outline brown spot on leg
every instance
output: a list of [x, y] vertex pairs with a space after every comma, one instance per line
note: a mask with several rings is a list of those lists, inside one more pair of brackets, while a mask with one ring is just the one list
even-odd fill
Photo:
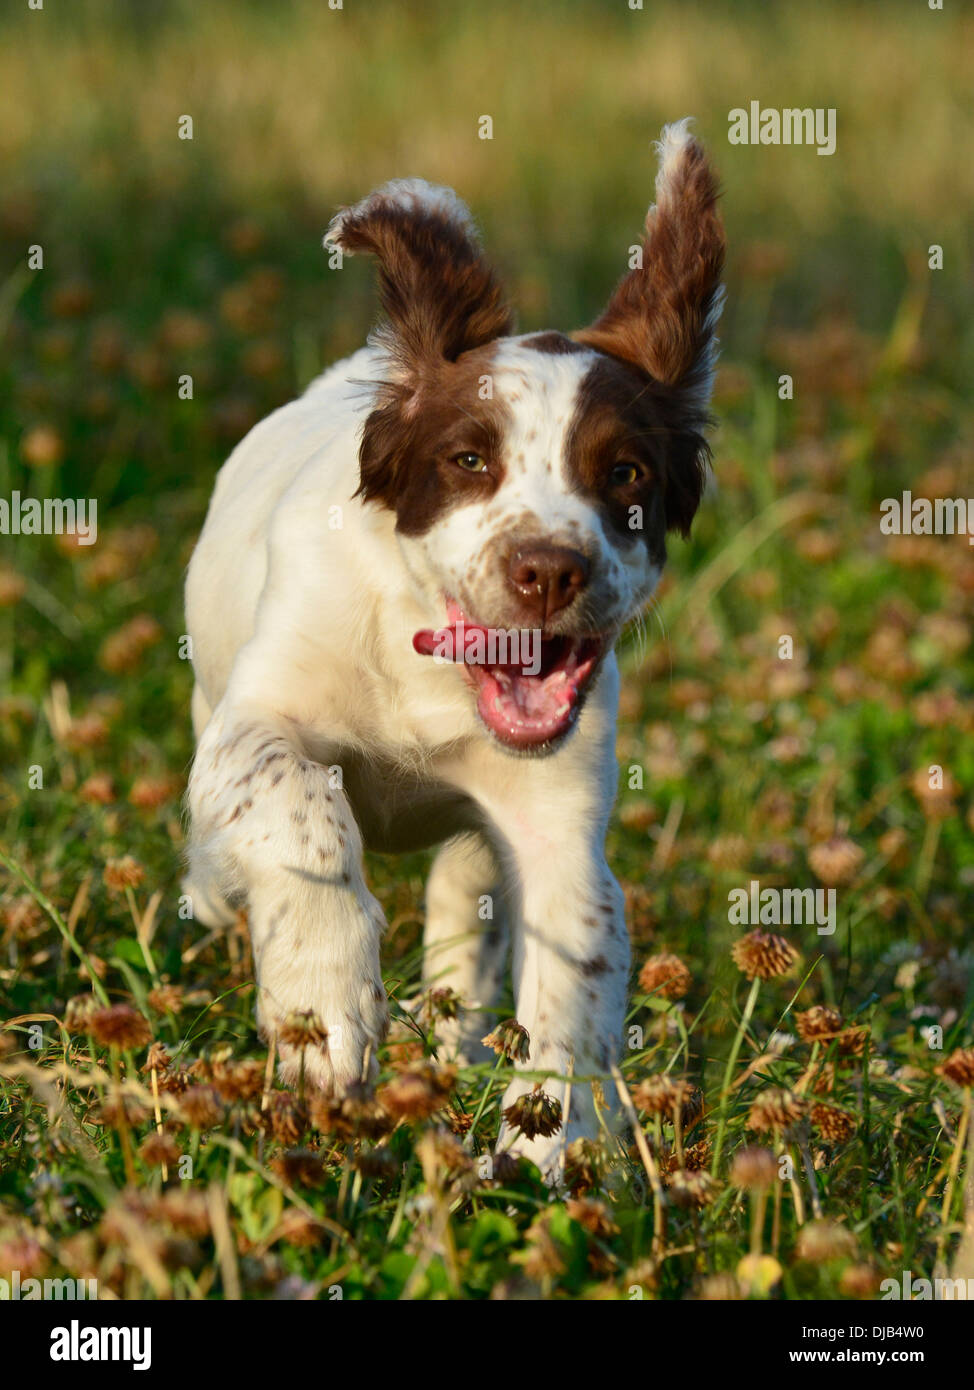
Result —
[[588, 960], [578, 962], [577, 967], [580, 972], [584, 977], [588, 978], [606, 973], [610, 968], [609, 964], [604, 955], [600, 954]]

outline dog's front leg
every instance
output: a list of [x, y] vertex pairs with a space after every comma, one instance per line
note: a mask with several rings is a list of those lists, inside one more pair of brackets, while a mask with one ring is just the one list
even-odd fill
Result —
[[[483, 745], [451, 774], [479, 804], [492, 824], [492, 838], [502, 854], [511, 904], [514, 984], [517, 1020], [530, 1034], [529, 1055], [522, 1070], [549, 1071], [573, 1080], [545, 1079], [542, 1090], [562, 1102], [564, 1125], [556, 1134], [530, 1137], [505, 1125], [498, 1148], [524, 1154], [550, 1175], [558, 1171], [566, 1144], [579, 1137], [594, 1137], [601, 1129], [590, 1077], [603, 1077], [606, 1105], [615, 1111], [615, 1091], [607, 1074], [621, 1052], [630, 959], [622, 892], [606, 864], [604, 844], [615, 789], [614, 730], [615, 671], [610, 667], [572, 742], [550, 758], [520, 761], [513, 777], [509, 758]], [[511, 1083], [504, 1098], [505, 1109], [533, 1089], [534, 1082], [520, 1078]]]
[[[188, 790], [192, 824], [190, 850], [192, 882], [211, 885], [226, 898], [247, 903], [258, 984], [258, 1022], [265, 1033], [276, 1032], [282, 1020], [293, 1011], [314, 1010], [328, 1030], [327, 1047], [305, 1049], [305, 1078], [329, 1089], [342, 1090], [375, 1069], [375, 1053], [387, 1027], [387, 1006], [379, 966], [379, 944], [384, 917], [364, 881], [361, 836], [343, 790], [326, 768], [304, 755], [293, 724], [261, 707], [228, 705], [226, 701], [217, 706], [200, 740]], [[293, 1082], [300, 1068], [300, 1057], [292, 1048], [281, 1046], [282, 1074]]]
[[[498, 1147], [526, 1155], [550, 1176], [561, 1165], [565, 1146], [577, 1137], [595, 1137], [600, 1127], [591, 1075], [602, 1077], [608, 1104], [613, 1105], [613, 1089], [607, 1075], [621, 1050], [630, 957], [621, 890], [609, 870], [600, 847], [587, 835], [572, 834], [541, 847], [521, 865], [521, 909], [515, 933], [514, 978], [518, 1021], [530, 1032], [530, 1052], [524, 1069], [551, 1071], [572, 1080], [545, 1079], [541, 1089], [562, 1103], [563, 1127], [556, 1135], [528, 1137], [505, 1128]], [[533, 1081], [515, 1080], [503, 1099], [505, 1109], [533, 1089]]]

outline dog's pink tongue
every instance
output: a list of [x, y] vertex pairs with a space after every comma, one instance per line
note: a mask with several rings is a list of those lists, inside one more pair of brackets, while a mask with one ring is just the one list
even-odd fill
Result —
[[412, 644], [416, 652], [422, 655], [438, 656], [445, 659], [463, 663], [486, 630], [476, 625], [470, 625], [462, 621], [437, 630], [425, 629], [417, 631], [412, 638]]
[[412, 639], [412, 644], [415, 651], [422, 655], [433, 655], [437, 649], [441, 632], [430, 629], [425, 629], [416, 632]]

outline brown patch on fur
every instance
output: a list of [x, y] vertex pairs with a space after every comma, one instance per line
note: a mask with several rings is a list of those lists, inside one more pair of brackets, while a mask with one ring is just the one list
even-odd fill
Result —
[[[380, 502], [396, 512], [398, 530], [407, 536], [421, 535], [454, 507], [473, 501], [486, 501], [496, 493], [503, 477], [502, 449], [509, 411], [501, 400], [481, 400], [479, 393], [480, 378], [488, 373], [494, 350], [490, 345], [465, 354], [459, 362], [430, 365], [416, 376], [418, 406], [405, 389], [385, 388], [386, 401], [366, 420], [360, 451], [360, 494], [366, 499]], [[452, 461], [461, 452], [473, 452], [484, 458], [488, 471], [472, 474]]]
[[567, 355], [582, 352], [586, 350], [582, 344], [557, 331], [548, 331], [525, 338], [522, 342], [522, 346], [538, 351], [554, 355]]
[[[494, 340], [512, 331], [513, 318], [494, 273], [470, 231], [448, 209], [426, 204], [419, 198], [374, 195], [357, 210], [345, 214], [336, 241], [345, 251], [374, 253], [379, 262], [379, 297], [388, 322], [377, 335], [393, 366], [392, 379], [379, 385], [375, 407], [365, 423], [360, 451], [360, 496], [395, 510], [398, 530], [410, 535], [422, 534], [443, 514], [462, 502], [491, 496], [499, 483], [499, 456], [505, 410], [494, 402], [479, 399], [479, 378], [488, 373]], [[470, 474], [451, 461], [455, 455], [467, 451], [483, 455], [491, 471], [486, 474]]]
[[606, 957], [600, 954], [588, 960], [579, 962], [577, 967], [579, 971], [584, 977], [589, 978], [606, 973], [610, 968]]
[[379, 265], [379, 296], [390, 327], [382, 337], [397, 361], [408, 371], [423, 361], [442, 359], [453, 362], [463, 353], [511, 332], [513, 318], [495, 275], [471, 233], [447, 210], [421, 201], [375, 196], [366, 200], [359, 212], [346, 213], [336, 243], [349, 253], [364, 252], [376, 255]]
[[[657, 564], [665, 561], [665, 532], [681, 507], [692, 515], [702, 487], [702, 475], [678, 466], [679, 441], [656, 383], [648, 382], [633, 367], [603, 356], [591, 367], [580, 384], [575, 413], [566, 436], [565, 467], [577, 490], [597, 502], [614, 531], [632, 541], [644, 541]], [[621, 464], [634, 464], [641, 472], [632, 483], [613, 484], [612, 471]], [[631, 508], [641, 507], [642, 530], [630, 527]]]

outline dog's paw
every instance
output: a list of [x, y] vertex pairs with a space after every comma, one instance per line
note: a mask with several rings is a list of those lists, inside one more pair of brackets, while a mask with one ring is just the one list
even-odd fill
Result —
[[506, 1125], [497, 1144], [496, 1155], [505, 1154], [526, 1159], [538, 1168], [545, 1182], [549, 1187], [556, 1188], [561, 1184], [564, 1176], [566, 1140], [563, 1131], [547, 1137], [538, 1135], [530, 1139], [519, 1131], [512, 1136]]
[[294, 1041], [294, 1034], [285, 1019], [262, 1023], [262, 1032], [274, 1032], [277, 1038], [280, 1080], [287, 1086], [298, 1086], [303, 1072], [304, 1085], [332, 1095], [342, 1095], [360, 1083], [374, 1081], [378, 1071], [377, 1053], [388, 1029], [389, 1019], [387, 999], [381, 984], [368, 982], [362, 988], [357, 1015], [351, 1018], [348, 1009], [330, 1007], [327, 1003], [315, 1010], [295, 1010], [297, 1016], [311, 1012], [325, 1031], [324, 1039], [311, 1039], [303, 1048]]

